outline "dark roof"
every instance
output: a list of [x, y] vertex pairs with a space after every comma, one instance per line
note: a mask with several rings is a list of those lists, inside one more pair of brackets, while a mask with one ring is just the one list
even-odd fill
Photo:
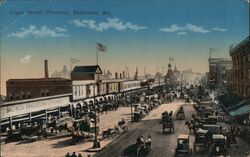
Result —
[[10, 79], [6, 82], [32, 82], [35, 81], [33, 82], [42, 81], [71, 81], [68, 79], [57, 77], [52, 77], [50, 78], [29, 78], [15, 79]]
[[102, 71], [100, 67], [98, 66], [100, 65], [91, 65], [89, 66], [75, 66], [72, 72], [72, 74], [102, 74]]

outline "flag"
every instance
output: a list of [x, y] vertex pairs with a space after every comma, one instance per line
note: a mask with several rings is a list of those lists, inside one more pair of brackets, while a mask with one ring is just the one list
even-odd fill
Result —
[[103, 45], [99, 43], [97, 43], [97, 50], [100, 52], [106, 52], [107, 51], [106, 46]]
[[70, 63], [73, 64], [80, 62], [80, 60], [74, 58], [70, 58]]

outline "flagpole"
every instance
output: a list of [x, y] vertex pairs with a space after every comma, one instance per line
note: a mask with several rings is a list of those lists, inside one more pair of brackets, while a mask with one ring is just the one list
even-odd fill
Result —
[[96, 60], [98, 66], [98, 51], [96, 46]]

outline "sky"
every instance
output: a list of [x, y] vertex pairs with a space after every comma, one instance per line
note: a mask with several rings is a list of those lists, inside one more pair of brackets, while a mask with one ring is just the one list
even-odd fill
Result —
[[204, 73], [208, 71], [208, 60], [210, 47], [216, 50], [212, 53], [212, 57], [219, 57], [230, 58], [228, 51], [228, 47], [232, 44], [236, 45], [246, 38], [249, 34], [249, 0], [211, 0], [207, 1], [201, 0], [88, 0], [5, 0], [0, 6], [0, 17], [1, 21], [0, 26], [1, 78], [1, 93], [5, 94], [5, 84], [6, 80], [16, 78], [38, 78], [44, 77], [43, 60], [48, 58], [49, 64], [49, 72], [60, 71], [64, 65], [70, 66], [70, 58], [74, 58], [81, 61], [74, 65], [96, 65], [96, 42], [100, 43], [107, 47], [107, 52], [99, 53], [99, 64], [102, 69], [110, 70], [112, 73], [119, 72], [128, 68], [131, 76], [133, 76], [137, 66], [140, 75], [144, 74], [144, 66], [147, 73], [154, 73], [159, 71], [169, 63], [169, 57], [174, 58], [173, 63], [181, 70], [191, 69], [196, 72]]

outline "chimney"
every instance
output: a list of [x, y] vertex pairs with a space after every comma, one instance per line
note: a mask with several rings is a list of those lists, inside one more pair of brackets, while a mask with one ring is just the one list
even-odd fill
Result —
[[44, 70], [45, 74], [45, 78], [48, 78], [49, 77], [48, 70], [48, 60], [44, 60], [44, 68], [45, 72]]

